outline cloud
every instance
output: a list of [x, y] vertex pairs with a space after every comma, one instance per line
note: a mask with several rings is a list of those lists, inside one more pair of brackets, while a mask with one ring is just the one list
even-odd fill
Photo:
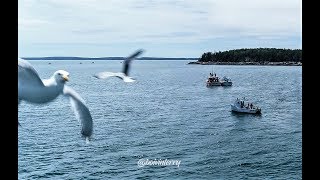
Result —
[[239, 29], [239, 32], [246, 34], [272, 35], [285, 35], [283, 34], [291, 35], [295, 34], [296, 35], [301, 34], [302, 15], [301, 10], [301, 1], [291, 0], [275, 1], [277, 0], [262, 1], [258, 1], [244, 0], [240, 1], [230, 0], [225, 0], [225, 1], [217, 3], [213, 6], [210, 12], [210, 21], [218, 25], [222, 25], [225, 29], [234, 28]]
[[18, 0], [19, 34], [19, 41], [34, 43], [123, 43], [141, 42], [146, 43], [151, 43], [155, 42], [164, 43], [170, 43], [174, 41], [178, 41], [182, 43], [199, 43], [206, 40], [219, 38], [256, 37], [259, 39], [278, 39], [284, 37], [301, 37], [302, 27], [302, 15], [301, 0], [284, 0], [280, 1], [276, 0], [200, 0], [196, 1], [192, 0], [106, 0], [48, 0], [44, 1], [34, 0]]

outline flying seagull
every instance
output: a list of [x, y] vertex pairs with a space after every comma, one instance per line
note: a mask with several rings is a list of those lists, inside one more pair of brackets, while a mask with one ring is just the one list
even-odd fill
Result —
[[131, 77], [130, 78], [129, 73], [131, 62], [131, 61], [144, 52], [145, 51], [141, 49], [139, 50], [138, 50], [134, 53], [128, 57], [127, 56], [123, 62], [123, 67], [122, 72], [115, 72], [117, 73], [111, 72], [101, 72], [94, 75], [94, 77], [98, 78], [99, 79], [105, 79], [109, 77], [117, 77], [121, 79], [125, 82], [132, 82], [136, 81]]
[[[63, 70], [59, 70], [55, 72], [49, 79], [40, 79], [40, 78], [37, 72], [28, 61], [19, 58], [18, 61], [18, 105], [21, 101], [25, 101], [31, 103], [42, 104], [50, 102], [57, 98], [61, 94], [69, 98], [71, 105], [72, 110], [73, 110], [76, 117], [81, 124], [81, 134], [86, 138], [86, 142], [88, 142], [93, 130], [93, 125], [92, 118], [90, 112], [83, 99], [77, 92], [70, 87], [65, 84], [69, 79], [69, 73]], [[19, 121], [17, 125], [20, 125]]]

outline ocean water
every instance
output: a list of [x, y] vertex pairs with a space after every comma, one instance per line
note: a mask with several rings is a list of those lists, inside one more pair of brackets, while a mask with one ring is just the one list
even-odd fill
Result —
[[[138, 80], [133, 83], [125, 83], [117, 78], [113, 78], [102, 80], [94, 78], [93, 74], [103, 71], [121, 71], [122, 66], [121, 61], [74, 61], [30, 61], [43, 79], [50, 77], [55, 70], [63, 69], [70, 73], [70, 81], [66, 83], [76, 90], [86, 101], [94, 120], [94, 132], [90, 143], [86, 144], [80, 133], [80, 125], [75, 118], [68, 100], [62, 96], [47, 104], [38, 105], [22, 102], [18, 109], [18, 118], [21, 126], [18, 131], [18, 179], [181, 179], [302, 179], [302, 66], [245, 66], [217, 65], [213, 66], [187, 65], [187, 61], [162, 61], [134, 60], [130, 74]], [[262, 108], [261, 116], [247, 114], [238, 114], [231, 112], [230, 105], [238, 97], [246, 97]], [[233, 80], [233, 86], [206, 88], [205, 81], [212, 69], [219, 76], [228, 76]], [[179, 162], [179, 166], [175, 164], [164, 165], [154, 164], [137, 164], [147, 162], [163, 160]]]

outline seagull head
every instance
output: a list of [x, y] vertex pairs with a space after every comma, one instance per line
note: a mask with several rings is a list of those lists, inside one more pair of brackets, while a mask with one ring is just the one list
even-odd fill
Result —
[[54, 77], [57, 82], [61, 82], [63, 83], [67, 81], [69, 81], [69, 73], [66, 71], [63, 70], [59, 70], [55, 72], [53, 76], [54, 76]]

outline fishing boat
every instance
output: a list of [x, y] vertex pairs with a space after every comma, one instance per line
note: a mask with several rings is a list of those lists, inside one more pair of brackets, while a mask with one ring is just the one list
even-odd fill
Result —
[[220, 82], [221, 84], [221, 86], [232, 86], [232, 82], [230, 78], [227, 78], [225, 75]]
[[221, 86], [221, 81], [220, 83], [219, 77], [217, 77], [215, 73], [213, 76], [213, 72], [212, 74], [211, 72], [206, 82], [207, 87], [214, 86]]
[[232, 86], [232, 82], [230, 78], [224, 77], [221, 79], [217, 76], [216, 76], [215, 72], [214, 74], [212, 73], [211, 72], [206, 82], [206, 86], [208, 87], [215, 86]]
[[261, 114], [261, 108], [257, 107], [259, 106], [253, 105], [253, 103], [248, 101], [244, 98], [241, 100], [237, 98], [234, 103], [235, 104], [231, 104], [231, 110], [234, 112], [242, 113], [257, 114]]

